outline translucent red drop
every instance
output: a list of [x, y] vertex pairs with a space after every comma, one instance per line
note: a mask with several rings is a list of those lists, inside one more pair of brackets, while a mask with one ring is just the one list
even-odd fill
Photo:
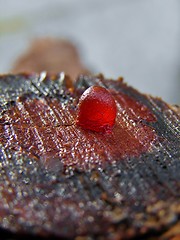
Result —
[[79, 101], [79, 106], [77, 119], [76, 124], [80, 126], [84, 129], [87, 129], [98, 132], [110, 132], [112, 129], [115, 123], [116, 116], [117, 110], [115, 101], [111, 93], [106, 89], [102, 87], [98, 86], [92, 86], [87, 89], [82, 95]]

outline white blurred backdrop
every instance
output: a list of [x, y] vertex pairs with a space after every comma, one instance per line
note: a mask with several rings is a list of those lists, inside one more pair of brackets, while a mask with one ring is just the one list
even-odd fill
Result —
[[180, 103], [180, 1], [178, 0], [72, 0], [0, 0], [0, 73], [5, 73], [9, 71], [14, 61], [29, 45], [32, 39], [43, 36], [50, 36], [60, 38], [67, 38], [76, 44], [86, 65], [95, 73], [102, 72], [106, 77], [115, 78], [119, 76], [123, 76], [126, 82], [145, 93], [149, 93], [154, 96], [158, 96], [171, 103]]

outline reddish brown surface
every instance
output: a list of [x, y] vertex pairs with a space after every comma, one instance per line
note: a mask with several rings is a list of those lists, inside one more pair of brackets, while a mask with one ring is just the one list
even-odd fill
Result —
[[76, 108], [72, 107], [72, 103], [64, 104], [60, 103], [57, 99], [37, 99], [19, 100], [16, 105], [7, 111], [3, 118], [4, 122], [9, 122], [10, 124], [2, 126], [1, 130], [1, 135], [8, 148], [20, 146], [23, 150], [36, 157], [49, 167], [53, 167], [52, 164], [58, 167], [65, 166], [75, 166], [81, 169], [87, 169], [101, 165], [105, 163], [121, 159], [127, 156], [136, 156], [150, 149], [152, 143], [157, 139], [156, 134], [150, 126], [146, 125], [146, 121], [149, 122], [155, 121], [155, 118], [148, 108], [124, 94], [117, 94], [113, 93], [117, 107], [117, 116], [116, 121], [111, 133], [99, 133], [88, 130], [84, 130], [80, 127], [76, 126], [75, 122], [77, 113]]
[[[34, 239], [44, 237], [50, 239], [75, 239], [82, 238], [114, 240], [119, 239], [147, 239], [162, 236], [169, 238], [178, 235], [168, 231], [176, 226], [180, 218], [179, 200], [180, 196], [180, 177], [179, 173], [180, 165], [179, 136], [180, 131], [179, 116], [161, 100], [140, 93], [121, 81], [105, 80], [102, 75], [94, 77], [82, 76], [74, 85], [62, 74], [52, 77], [43, 74], [39, 75], [9, 75], [0, 77], [0, 206], [0, 239]], [[90, 86], [103, 86], [111, 92], [115, 100], [117, 108], [117, 118], [111, 133], [99, 133], [77, 127], [75, 123], [77, 115], [77, 104], [81, 94]]]

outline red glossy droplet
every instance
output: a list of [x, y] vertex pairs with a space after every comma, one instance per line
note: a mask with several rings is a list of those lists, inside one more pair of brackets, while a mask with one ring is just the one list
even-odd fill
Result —
[[106, 89], [102, 87], [98, 86], [92, 86], [87, 89], [82, 95], [79, 101], [79, 107], [77, 119], [76, 124], [80, 126], [84, 129], [87, 129], [98, 132], [107, 132], [111, 131], [113, 126], [115, 122], [116, 114], [117, 110], [115, 101], [110, 92]]

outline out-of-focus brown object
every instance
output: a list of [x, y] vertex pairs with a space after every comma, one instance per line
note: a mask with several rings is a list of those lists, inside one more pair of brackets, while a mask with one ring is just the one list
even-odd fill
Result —
[[39, 73], [43, 71], [46, 71], [50, 73], [55, 73], [63, 71], [73, 79], [74, 79], [80, 74], [86, 74], [89, 72], [80, 61], [80, 57], [76, 47], [69, 41], [62, 39], [42, 38], [40, 39], [34, 40], [29, 48], [26, 53], [19, 57], [19, 58], [15, 63], [13, 68], [11, 72], [15, 73], [24, 72], [34, 72]]

